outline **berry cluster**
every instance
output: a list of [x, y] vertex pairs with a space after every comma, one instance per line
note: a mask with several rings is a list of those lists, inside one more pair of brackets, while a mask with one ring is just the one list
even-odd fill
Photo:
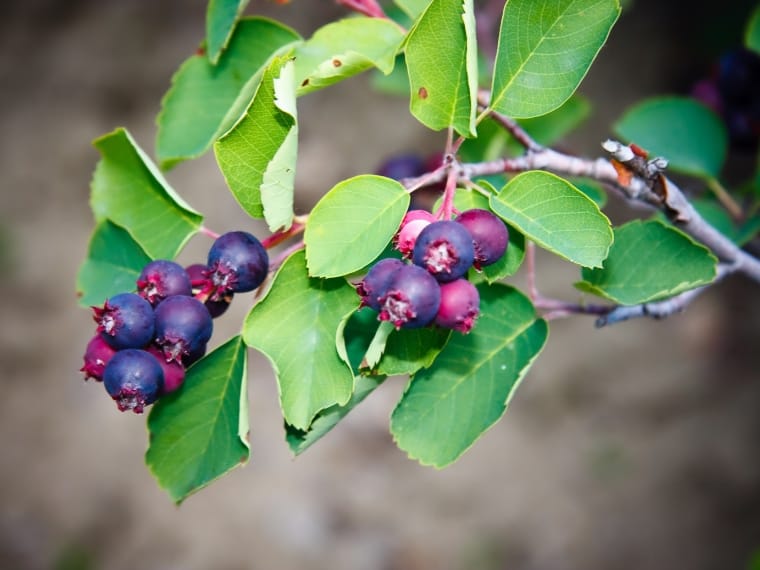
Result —
[[131, 410], [139, 414], [162, 395], [176, 391], [184, 383], [185, 369], [204, 355], [213, 330], [213, 319], [225, 312], [235, 293], [252, 291], [261, 285], [268, 273], [269, 261], [266, 250], [255, 236], [245, 232], [234, 230], [217, 238], [208, 252], [207, 264], [194, 264], [184, 268], [171, 260], [155, 260], [144, 266], [137, 280], [135, 291], [118, 294], [106, 300], [102, 307], [92, 307], [98, 330], [85, 349], [83, 371], [86, 379], [100, 380], [121, 411]]
[[396, 328], [421, 328], [432, 324], [466, 333], [471, 330], [479, 313], [479, 295], [477, 289], [465, 278], [471, 266], [478, 270], [499, 260], [505, 254], [508, 243], [508, 231], [506, 225], [489, 210], [471, 209], [461, 213], [453, 220], [438, 220], [429, 212], [422, 210], [411, 210], [406, 214], [394, 239], [394, 245], [406, 261], [387, 257], [374, 264], [356, 288], [363, 305], [378, 311], [380, 320], [392, 322]]

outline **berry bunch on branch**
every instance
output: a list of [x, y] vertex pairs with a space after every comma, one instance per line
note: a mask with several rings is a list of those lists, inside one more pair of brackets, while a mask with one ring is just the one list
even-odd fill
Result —
[[[684, 309], [706, 289], [737, 273], [760, 283], [758, 244], [760, 193], [756, 177], [734, 190], [719, 179], [730, 147], [724, 115], [691, 98], [672, 96], [649, 99], [627, 110], [613, 128], [617, 139], [604, 141], [602, 157], [584, 158], [556, 150], [555, 144], [590, 113], [590, 102], [575, 93], [622, 12], [618, 0], [511, 0], [503, 5], [499, 25], [479, 26], [474, 0], [337, 0], [351, 15], [320, 27], [309, 39], [274, 19], [240, 15], [246, 3], [209, 2], [204, 45], [177, 68], [158, 115], [155, 160], [121, 127], [93, 142], [100, 155], [90, 188], [95, 227], [77, 282], [81, 305], [93, 308], [97, 331], [85, 349], [83, 374], [102, 383], [119, 408], [142, 413], [149, 404], [146, 464], [176, 503], [248, 460], [247, 355], [252, 348], [268, 357], [277, 381], [287, 446], [298, 455], [325, 435], [389, 377], [407, 377], [409, 383], [390, 417], [390, 430], [400, 449], [423, 464], [442, 467], [453, 463], [506, 412], [507, 404], [545, 345], [551, 320], [576, 315], [593, 315], [599, 327], [638, 317], [662, 318]], [[385, 150], [377, 173], [352, 176], [325, 190], [309, 213], [294, 213], [299, 143], [300, 98], [367, 71], [377, 88], [409, 99], [410, 119], [446, 136], [432, 158]], [[164, 171], [212, 150], [227, 187], [247, 215], [264, 221], [270, 233], [260, 241], [244, 228], [227, 228], [219, 236], [167, 181]], [[578, 267], [579, 279], [569, 285], [567, 299], [547, 299], [537, 288], [536, 247]], [[234, 300], [249, 307], [238, 334], [229, 339], [212, 340], [213, 322]], [[616, 226], [604, 212], [608, 192], [636, 206], [634, 220]], [[182, 267], [177, 258], [189, 239], [210, 240], [207, 261]], [[746, 52], [760, 51], [760, 17], [755, 15], [745, 32]], [[509, 282], [519, 270], [528, 277], [525, 293]], [[687, 195], [678, 185], [687, 179], [704, 190]]]

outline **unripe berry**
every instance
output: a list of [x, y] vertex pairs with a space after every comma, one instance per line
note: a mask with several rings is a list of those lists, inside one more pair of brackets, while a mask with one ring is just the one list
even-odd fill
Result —
[[361, 306], [367, 306], [377, 311], [381, 309], [380, 299], [385, 293], [394, 274], [397, 270], [404, 266], [403, 262], [394, 258], [387, 258], [379, 261], [372, 266], [362, 281], [357, 285], [356, 290], [361, 298]]
[[150, 303], [135, 293], [122, 293], [107, 300], [102, 308], [98, 307], [92, 307], [94, 314], [93, 318], [98, 325], [97, 330], [111, 347], [117, 350], [129, 348], [141, 348], [145, 346], [151, 341], [154, 331], [154, 312]]
[[394, 238], [394, 247], [407, 259], [411, 259], [416, 239], [424, 228], [430, 225], [431, 221], [424, 219], [413, 219], [403, 225]]
[[434, 319], [439, 307], [441, 298], [439, 284], [430, 273], [418, 266], [404, 264], [393, 275], [385, 294], [380, 299], [381, 306], [379, 316], [380, 320], [389, 321], [397, 328], [418, 328], [426, 326]]
[[212, 335], [213, 323], [208, 311], [202, 303], [193, 297], [181, 296], [170, 297], [159, 304], [155, 311], [156, 333], [156, 344], [162, 348], [167, 361], [175, 360], [180, 361], [183, 355], [190, 354], [206, 344]]
[[441, 284], [441, 303], [434, 321], [437, 325], [464, 333], [468, 333], [472, 328], [479, 313], [479, 294], [475, 286], [465, 279], [458, 279], [449, 283]]
[[475, 255], [474, 262], [476, 269], [495, 263], [505, 254], [508, 244], [509, 236], [506, 224], [497, 216], [488, 210], [480, 209], [471, 209], [461, 213], [455, 220], [466, 228], [472, 237]]
[[439, 221], [430, 224], [422, 230], [417, 238], [413, 252], [413, 262], [417, 265], [426, 269], [440, 282], [450, 282], [463, 276], [473, 264], [474, 258], [474, 250], [472, 237], [464, 226], [454, 221]]
[[264, 281], [268, 272], [269, 259], [266, 250], [258, 239], [250, 233], [239, 231], [235, 231], [224, 234], [216, 239], [209, 251], [207, 264], [211, 271], [210, 277], [216, 289], [210, 298], [214, 300], [219, 300], [230, 292], [245, 292], [254, 290]]
[[154, 403], [163, 387], [164, 380], [162, 369], [159, 362], [154, 356], [143, 350], [137, 349], [126, 349], [116, 353], [106, 366], [104, 371], [103, 380], [106, 391], [115, 401], [120, 411], [131, 410], [135, 413], [142, 413], [145, 406]]
[[150, 262], [144, 267], [137, 280], [138, 294], [155, 306], [161, 301], [169, 296], [178, 295], [190, 296], [192, 292], [190, 278], [182, 266], [172, 261], [160, 259]]
[[85, 380], [92, 379], [98, 381], [102, 381], [104, 368], [117, 351], [108, 344], [99, 333], [88, 342], [84, 356], [84, 364], [80, 371], [84, 372]]

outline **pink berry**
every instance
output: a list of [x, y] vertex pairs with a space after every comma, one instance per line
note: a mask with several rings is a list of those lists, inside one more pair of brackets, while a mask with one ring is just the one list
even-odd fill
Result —
[[441, 303], [434, 321], [437, 325], [464, 333], [470, 332], [479, 313], [479, 294], [475, 286], [465, 279], [459, 279], [448, 283], [441, 284]]
[[104, 369], [117, 350], [111, 347], [99, 333], [89, 341], [86, 348], [84, 356], [84, 364], [80, 371], [84, 372], [85, 380], [92, 379], [98, 381], [102, 381]]
[[161, 366], [164, 376], [164, 382], [162, 392], [165, 394], [173, 392], [181, 387], [185, 378], [185, 368], [181, 363], [175, 360], [167, 361], [162, 349], [154, 344], [145, 349], [156, 358]]

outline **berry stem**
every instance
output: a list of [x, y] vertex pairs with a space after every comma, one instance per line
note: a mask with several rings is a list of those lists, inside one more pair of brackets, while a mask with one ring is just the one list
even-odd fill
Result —
[[213, 239], [217, 239], [219, 238], [221, 234], [215, 232], [207, 227], [203, 225], [201, 225], [198, 230], [200, 233], [205, 235]]
[[387, 16], [381, 6], [374, 0], [336, 0], [337, 3], [346, 7], [347, 8], [370, 17], [387, 18]]
[[270, 264], [270, 272], [276, 271], [289, 256], [295, 252], [303, 248], [304, 244], [303, 240], [299, 240], [298, 242], [292, 245], [281, 252]]
[[267, 249], [270, 249], [292, 237], [304, 232], [306, 217], [301, 217], [301, 219], [295, 219], [291, 226], [286, 230], [276, 232], [261, 241], [262, 245]]
[[741, 207], [730, 195], [718, 179], [711, 177], [706, 181], [708, 187], [715, 197], [728, 212], [735, 221], [739, 222], [743, 220], [745, 216]]

